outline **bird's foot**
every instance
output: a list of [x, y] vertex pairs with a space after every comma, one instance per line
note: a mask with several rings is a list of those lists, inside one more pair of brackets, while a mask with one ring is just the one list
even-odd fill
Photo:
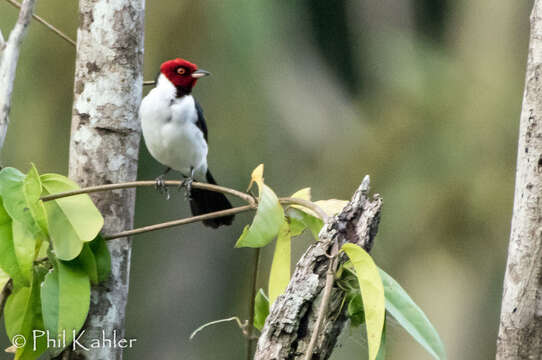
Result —
[[193, 178], [191, 177], [186, 177], [181, 183], [178, 188], [179, 192], [182, 189], [186, 190], [185, 191], [185, 197], [188, 201], [189, 200], [191, 199], [191, 195]]
[[155, 187], [158, 192], [166, 197], [166, 201], [170, 199], [170, 195], [169, 190], [166, 184], [164, 179], [165, 177], [165, 175], [161, 175], [156, 178]]

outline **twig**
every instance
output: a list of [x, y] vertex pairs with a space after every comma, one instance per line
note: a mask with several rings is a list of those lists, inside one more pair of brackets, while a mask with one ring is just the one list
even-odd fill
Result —
[[[67, 42], [74, 46], [76, 46], [76, 42], [69, 37], [60, 30], [39, 16], [33, 13], [32, 17], [36, 20], [55, 33]], [[5, 0], [9, 3], [15, 7], [19, 8], [20, 9], [21, 8], [21, 4], [20, 4], [14, 0]]]
[[[53, 194], [41, 197], [41, 200], [45, 202], [71, 196], [90, 193], [113, 190], [123, 189], [137, 187], [141, 187], [156, 186], [156, 181], [135, 181], [133, 182], [127, 182], [123, 183], [102, 185], [89, 187], [67, 192]], [[208, 184], [207, 183], [193, 182], [192, 185], [193, 188], [208, 190], [232, 195], [244, 200], [251, 205], [255, 205], [256, 203], [255, 199], [251, 196], [245, 193], [232, 189], [216, 185]], [[173, 180], [171, 181], [164, 181], [164, 185], [171, 186], [180, 186], [183, 182]]]
[[311, 360], [316, 342], [318, 338], [319, 331], [327, 310], [330, 299], [331, 292], [335, 278], [335, 273], [337, 268], [338, 262], [338, 245], [336, 241], [334, 241], [332, 249], [332, 257], [330, 261], [328, 269], [326, 273], [326, 281], [325, 285], [322, 300], [318, 312], [317, 318], [311, 337], [310, 341], [305, 354], [305, 360]]
[[31, 19], [36, 0], [24, 0], [16, 23], [8, 38], [7, 43], [2, 53], [2, 58], [0, 64], [0, 149], [2, 149], [8, 125], [8, 119], [11, 103], [11, 99], [16, 70], [21, 45]]
[[[67, 35], [53, 25], [51, 24], [41, 17], [35, 14], [31, 14], [34, 19], [42, 24], [51, 31], [53, 32], [71, 45], [76, 47], [76, 42]], [[11, 5], [20, 9], [22, 5], [14, 0], [5, 0]], [[142, 85], [147, 86], [154, 85], [156, 82], [152, 80], [144, 81]], [[1, 32], [0, 35], [0, 54], [2, 49], [1, 42]]]
[[[137, 187], [147, 187], [156, 185], [156, 181], [135, 181], [122, 183], [101, 185], [83, 188], [71, 191], [52, 194], [41, 197], [41, 200], [45, 202], [66, 197], [97, 192], [123, 189]], [[218, 192], [233, 195], [245, 201], [251, 205], [256, 205], [256, 200], [252, 195], [229, 188], [221, 186], [197, 182], [193, 182], [191, 187], [195, 188]], [[281, 197], [279, 200], [281, 204], [288, 205], [294, 204], [306, 207], [314, 211], [323, 221], [327, 221], [328, 215], [316, 204], [306, 200], [302, 199], [286, 197]], [[183, 181], [173, 180], [164, 181], [164, 185], [171, 186], [180, 186]]]
[[[108, 235], [103, 236], [107, 240], [109, 240], [123, 237], [157, 230], [215, 218], [234, 214], [256, 209], [257, 205], [257, 201], [252, 195], [229, 188], [221, 186], [197, 182], [193, 182], [191, 187], [232, 195], [246, 201], [248, 205], [192, 217], [172, 221], [121, 232], [116, 234]], [[41, 200], [45, 202], [67, 197], [97, 192], [124, 189], [136, 187], [147, 187], [156, 185], [156, 181], [135, 181], [122, 183], [102, 185], [84, 188], [76, 190], [48, 195], [41, 197]], [[284, 205], [296, 204], [310, 209], [316, 213], [325, 223], [329, 218], [322, 208], [314, 203], [303, 199], [284, 197], [286, 198], [279, 198], [279, 202]], [[168, 186], [180, 186], [183, 181], [175, 181], [165, 181], [164, 184]]]
[[200, 332], [204, 329], [209, 326], [214, 325], [225, 322], [234, 321], [236, 321], [239, 327], [245, 336], [246, 336], [246, 332], [245, 327], [246, 329], [246, 324], [243, 324], [240, 319], [236, 316], [228, 318], [222, 319], [221, 319], [209, 322], [200, 326], [194, 331], [192, 333], [189, 338], [189, 340], [191, 340]]
[[102, 236], [106, 240], [110, 240], [148, 232], [187, 224], [210, 219], [236, 214], [256, 209], [251, 205], [245, 205], [243, 206], [237, 207], [226, 210], [219, 211], [201, 215], [191, 217], [167, 222], [143, 227], [131, 230], [124, 231], [116, 234]]
[[[125, 231], [116, 234], [108, 235], [104, 235], [104, 240], [110, 240], [139, 234], [182, 225], [225, 216], [244, 212], [257, 209], [255, 203], [243, 206], [237, 207], [230, 209], [210, 213], [167, 222], [143, 227]], [[285, 204], [289, 204], [292, 202], [288, 202]], [[283, 203], [281, 199], [278, 200]]]
[[247, 331], [246, 352], [246, 360], [250, 360], [252, 356], [252, 350], [254, 341], [253, 332], [254, 328], [255, 306], [255, 300], [259, 266], [261, 253], [261, 248], [256, 248], [254, 253], [253, 270], [252, 280], [249, 295], [249, 316], [246, 331]]
[[315, 212], [324, 222], [324, 223], [328, 222], [329, 218], [329, 217], [321, 207], [314, 203], [310, 201], [298, 198], [284, 197], [283, 197], [279, 199], [282, 204], [289, 205], [293, 204], [298, 205], [300, 205], [309, 209]]
[[[123, 189], [137, 187], [147, 187], [156, 185], [156, 181], [135, 181], [122, 183], [101, 185], [83, 188], [76, 190], [48, 195], [41, 197], [41, 200], [45, 202], [62, 198], [72, 196], [97, 192]], [[218, 192], [233, 195], [245, 201], [252, 206], [256, 206], [256, 200], [252, 195], [229, 188], [221, 186], [197, 182], [193, 182], [191, 187], [195, 188]], [[302, 199], [286, 197], [279, 198], [279, 202], [284, 205], [289, 205], [294, 204], [306, 207], [312, 210], [326, 223], [328, 219], [328, 216], [323, 209], [316, 204], [306, 200]], [[169, 180], [164, 182], [164, 185], [171, 186], [180, 186], [182, 181]]]

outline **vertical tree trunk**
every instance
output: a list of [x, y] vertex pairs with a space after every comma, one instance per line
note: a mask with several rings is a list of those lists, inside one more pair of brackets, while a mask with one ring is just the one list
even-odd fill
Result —
[[531, 15], [531, 32], [526, 77], [526, 81], [520, 126], [514, 207], [508, 257], [504, 285], [499, 334], [497, 344], [497, 359], [542, 359], [542, 207], [542, 78], [540, 72], [542, 68], [542, 0], [536, 0]]
[[[144, 0], [79, 0], [80, 21], [77, 37], [77, 53], [75, 75], [73, 112], [71, 133], [69, 174], [72, 179], [85, 186], [136, 180], [140, 135], [137, 111], [141, 99], [143, 78], [142, 74], [144, 23]], [[112, 338], [115, 331], [117, 339], [124, 334], [124, 321], [128, 290], [131, 244], [127, 237], [108, 242], [112, 260], [112, 275], [110, 281], [92, 290], [91, 306], [84, 333], [79, 342], [88, 345], [92, 339], [101, 339], [103, 330], [106, 337]], [[93, 199], [105, 218], [104, 232], [115, 233], [132, 227], [135, 201], [135, 189], [92, 194]], [[79, 350], [69, 357], [75, 359], [120, 359], [123, 355], [118, 347], [104, 347], [90, 351]]]

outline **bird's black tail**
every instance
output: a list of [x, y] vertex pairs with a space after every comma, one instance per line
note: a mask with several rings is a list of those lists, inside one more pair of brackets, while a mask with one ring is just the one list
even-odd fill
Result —
[[[224, 194], [206, 190], [191, 188], [191, 194], [190, 205], [192, 213], [195, 216], [228, 209], [232, 208], [231, 204]], [[216, 228], [222, 225], [231, 225], [234, 217], [234, 215], [230, 215], [206, 220], [202, 221], [204, 225], [209, 227]], [[208, 169], [206, 176], [208, 183], [217, 185], [209, 170]]]

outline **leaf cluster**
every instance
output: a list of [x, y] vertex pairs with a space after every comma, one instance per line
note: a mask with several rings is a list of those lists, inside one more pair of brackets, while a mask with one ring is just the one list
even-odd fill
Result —
[[[343, 249], [350, 259], [339, 268], [336, 275], [336, 285], [346, 293], [344, 300], [347, 305], [346, 313], [353, 328], [365, 324], [367, 332], [370, 359], [384, 359], [385, 350], [384, 348], [386, 327], [384, 321], [386, 316], [392, 316], [401, 326], [405, 330], [436, 359], [447, 359], [444, 346], [436, 330], [424, 313], [416, 304], [402, 287], [389, 275], [375, 264], [364, 249], [354, 244], [344, 244]], [[377, 311], [365, 311], [376, 307]]]
[[[53, 355], [58, 354], [71, 343], [84, 324], [89, 310], [91, 284], [96, 284], [109, 278], [111, 264], [110, 255], [104, 240], [99, 234], [105, 221], [87, 194], [43, 202], [41, 196], [78, 189], [78, 185], [64, 176], [57, 174], [40, 174], [33, 165], [26, 175], [14, 168], [7, 167], [0, 171], [0, 289], [5, 287], [10, 278], [12, 282], [12, 291], [6, 301], [4, 309], [4, 318], [7, 335], [12, 340], [22, 336], [26, 341], [24, 345], [19, 341], [13, 344], [15, 359], [33, 360], [47, 351]], [[52, 341], [47, 344], [47, 339], [55, 339], [54, 346]]]
[[[35, 359], [45, 352], [56, 355], [72, 342], [82, 327], [88, 314], [91, 285], [107, 280], [111, 269], [110, 255], [104, 240], [99, 234], [105, 221], [87, 194], [59, 198], [44, 203], [41, 198], [47, 195], [78, 190], [77, 184], [62, 175], [54, 174], [40, 175], [33, 165], [26, 175], [13, 168], [5, 168], [0, 171], [0, 290], [12, 279], [13, 290], [6, 302], [4, 313], [6, 331], [11, 340], [21, 335], [27, 340], [25, 345], [16, 344], [15, 359]], [[356, 244], [346, 243], [341, 249], [349, 259], [335, 274], [335, 284], [345, 292], [344, 303], [352, 327], [366, 325], [369, 360], [385, 359], [385, 314], [390, 315], [432, 355], [437, 359], [445, 359], [444, 347], [436, 331], [423, 312], [393, 278], [377, 267], [372, 258], [365, 250]], [[268, 297], [261, 288], [254, 299], [254, 327], [259, 330], [263, 328], [271, 306], [286, 289], [291, 278], [291, 240], [308, 230], [317, 241], [324, 224], [322, 217], [330, 217], [340, 212], [348, 201], [334, 199], [312, 202], [310, 188], [303, 188], [289, 197], [298, 200], [284, 208], [275, 193], [263, 180], [263, 163], [252, 172], [249, 191], [255, 183], [258, 188], [257, 210], [251, 224], [245, 227], [235, 246], [261, 248], [275, 241], [275, 248], [268, 283]], [[196, 333], [206, 326], [234, 319], [244, 328], [237, 317], [210, 322], [198, 329]], [[53, 347], [49, 339], [55, 339]]]
[[[386, 311], [430, 353], [437, 359], [445, 359], [444, 347], [436, 331], [423, 312], [393, 278], [377, 267], [370, 255], [358, 245], [347, 243], [340, 249], [351, 259], [339, 269], [336, 275], [337, 283], [346, 293], [347, 314], [353, 327], [365, 324], [369, 354], [369, 359], [383, 359], [385, 355], [385, 323]], [[268, 298], [261, 288], [256, 295], [254, 313], [254, 327], [261, 330], [269, 313], [270, 307], [285, 290], [290, 280], [291, 246], [292, 239], [307, 230], [311, 232], [316, 240], [324, 224], [314, 211], [301, 205], [291, 205], [284, 210], [272, 189], [264, 183], [262, 164], [253, 171], [249, 188], [256, 182], [259, 191], [257, 212], [251, 225], [247, 225], [237, 243], [236, 247], [263, 247], [275, 240], [275, 248], [268, 283]], [[348, 201], [331, 199], [315, 202], [329, 217], [340, 212]], [[311, 201], [310, 188], [303, 188], [290, 196], [294, 198]]]

